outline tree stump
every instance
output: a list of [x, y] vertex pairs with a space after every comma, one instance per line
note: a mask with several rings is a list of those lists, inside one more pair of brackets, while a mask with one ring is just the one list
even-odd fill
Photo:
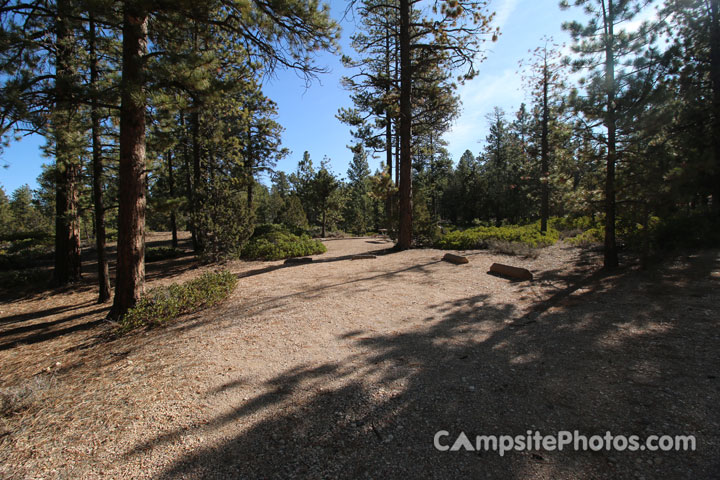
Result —
[[514, 279], [523, 280], [533, 280], [533, 276], [531, 272], [525, 268], [515, 267], [507, 265], [497, 263], [493, 263], [490, 268], [490, 273], [495, 273], [502, 276], [509, 277]]
[[466, 264], [470, 262], [467, 258], [467, 257], [446, 253], [442, 259], [444, 261], [445, 261], [456, 264]]

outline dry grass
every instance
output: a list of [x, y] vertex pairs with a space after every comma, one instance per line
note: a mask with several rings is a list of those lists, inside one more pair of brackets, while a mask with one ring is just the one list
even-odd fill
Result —
[[0, 418], [9, 416], [19, 414], [26, 410], [41, 400], [43, 393], [50, 389], [53, 383], [47, 376], [36, 376], [19, 385], [4, 388], [0, 388]]

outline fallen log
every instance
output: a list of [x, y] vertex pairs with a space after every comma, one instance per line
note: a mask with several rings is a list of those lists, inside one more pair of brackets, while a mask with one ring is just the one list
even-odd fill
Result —
[[446, 253], [442, 259], [444, 261], [445, 261], [456, 264], [466, 264], [470, 262], [467, 258], [467, 257]]
[[313, 259], [309, 257], [292, 257], [292, 258], [285, 259], [284, 264], [301, 264], [312, 263]]
[[533, 276], [531, 272], [525, 268], [515, 267], [507, 265], [497, 263], [493, 263], [490, 268], [490, 272], [500, 275], [520, 280], [533, 280]]
[[351, 258], [351, 260], [374, 259], [377, 257], [375, 255], [367, 254], [360, 254], [358, 255], [353, 255]]

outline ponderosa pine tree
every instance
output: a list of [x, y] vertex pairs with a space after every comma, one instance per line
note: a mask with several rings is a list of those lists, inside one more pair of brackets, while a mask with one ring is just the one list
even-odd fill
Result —
[[713, 196], [712, 204], [714, 212], [720, 215], [720, 0], [666, 0], [661, 15], [667, 19], [665, 34], [674, 41], [665, 53], [668, 69], [668, 78], [673, 85], [676, 97], [672, 107], [676, 112], [676, 119], [670, 135], [672, 144], [682, 153], [684, 162], [677, 168], [676, 177], [680, 176], [685, 184], [682, 188], [687, 192], [692, 191], [698, 197], [706, 197], [709, 193]]
[[398, 248], [407, 249], [412, 246], [412, 93], [414, 83], [412, 57], [414, 51], [432, 51], [437, 59], [442, 62], [438, 67], [450, 71], [465, 69], [459, 79], [471, 79], [476, 73], [475, 66], [478, 59], [483, 36], [492, 33], [494, 39], [498, 33], [490, 28], [491, 16], [485, 13], [487, 2], [452, 0], [435, 2], [430, 15], [421, 14], [419, 22], [410, 22], [414, 16], [413, 11], [421, 7], [420, 0], [399, 0], [398, 6], [400, 23], [399, 34], [400, 65], [399, 126], [400, 148], [399, 221]]
[[540, 172], [541, 204], [540, 208], [541, 226], [541, 232], [546, 233], [548, 224], [550, 203], [550, 159], [552, 155], [550, 137], [550, 128], [551, 118], [557, 115], [557, 109], [551, 111], [562, 88], [564, 78], [562, 56], [558, 50], [559, 45], [553, 43], [552, 38], [545, 38], [542, 45], [531, 51], [531, 57], [527, 62], [528, 71], [526, 80], [531, 91], [533, 98], [539, 109], [541, 126], [540, 137]]
[[320, 214], [321, 237], [325, 237], [328, 217], [328, 212], [331, 206], [331, 201], [332, 195], [341, 187], [340, 183], [334, 174], [329, 170], [329, 161], [326, 160], [321, 163], [321, 167], [317, 172], [311, 182], [311, 189], [314, 201]]
[[102, 136], [102, 126], [103, 118], [109, 115], [103, 111], [108, 109], [101, 106], [102, 90], [107, 87], [108, 81], [101, 78], [101, 68], [108, 68], [107, 63], [103, 64], [100, 59], [103, 50], [107, 51], [111, 39], [104, 38], [100, 33], [94, 9], [98, 5], [92, 4], [88, 12], [86, 39], [88, 58], [89, 82], [87, 86], [89, 91], [90, 113], [91, 152], [92, 160], [92, 180], [95, 240], [97, 259], [98, 281], [98, 303], [105, 303], [111, 299], [111, 290], [108, 261], [106, 251], [106, 231], [104, 189], [104, 152]]
[[[399, 162], [399, 223], [398, 248], [406, 249], [412, 246], [412, 160], [413, 124], [425, 124], [443, 117], [441, 113], [447, 105], [451, 112], [458, 103], [452, 95], [455, 85], [449, 81], [448, 74], [466, 66], [461, 79], [473, 78], [484, 34], [494, 33], [490, 25], [490, 16], [485, 14], [487, 1], [435, 1], [427, 11], [419, 0], [399, 0], [395, 2], [364, 1], [359, 9], [368, 34], [359, 38], [362, 59], [355, 64], [367, 68], [360, 74], [368, 80], [364, 83], [358, 82], [351, 85], [358, 93], [356, 105], [360, 107], [351, 115], [345, 115], [345, 120], [358, 127], [365, 137], [372, 131], [365, 125], [361, 110], [380, 117], [379, 125], [385, 125], [385, 150], [391, 171], [389, 120], [393, 114], [397, 119], [396, 148]], [[388, 100], [398, 103], [399, 110], [391, 110]], [[397, 62], [392, 70], [392, 58]]]
[[[226, 0], [207, 3], [200, 8], [195, 4], [183, 2], [172, 5], [172, 12], [163, 8], [163, 4], [138, 0], [124, 1], [122, 95], [120, 149], [120, 175], [121, 193], [118, 240], [118, 275], [115, 300], [110, 316], [119, 317], [135, 304], [142, 293], [144, 278], [144, 260], [145, 174], [144, 164], [145, 142], [144, 124], [146, 72], [144, 62], [146, 48], [148, 44], [148, 22], [151, 16], [160, 24], [164, 16], [177, 22], [185, 18], [190, 19], [199, 27], [215, 26], [226, 34], [227, 48], [240, 48], [251, 62], [262, 62], [268, 72], [279, 66], [294, 68], [309, 76], [320, 70], [312, 64], [312, 53], [322, 49], [333, 49], [337, 33], [337, 25], [329, 18], [328, 6], [320, 7], [317, 1], [307, 2], [287, 0], [272, 4], [256, 0], [248, 3]], [[152, 29], [149, 36], [163, 34], [162, 29]], [[193, 129], [199, 130], [199, 121], [192, 122]]]
[[10, 1], [0, 4], [0, 15], [3, 19], [0, 61], [0, 70], [4, 74], [0, 96], [0, 133], [42, 133], [48, 141], [46, 151], [55, 158], [55, 266], [53, 274], [53, 284], [60, 286], [80, 279], [80, 238], [78, 214], [80, 163], [82, 136], [79, 91], [77, 38], [82, 8], [78, 0], [57, 0], [53, 3], [35, 0], [30, 2]]
[[255, 185], [257, 175], [271, 171], [279, 160], [288, 155], [289, 151], [280, 147], [283, 128], [275, 119], [277, 115], [277, 108], [275, 103], [264, 95], [259, 88], [254, 88], [244, 100], [243, 122], [246, 133], [244, 141], [243, 166], [245, 171], [247, 186], [247, 206], [249, 211], [253, 212], [253, 189]]
[[[587, 98], [578, 102], [579, 108], [591, 122], [599, 117], [606, 131], [605, 143], [606, 147], [606, 174], [604, 190], [605, 235], [604, 242], [604, 268], [611, 269], [618, 266], [618, 254], [616, 240], [616, 165], [618, 157], [618, 118], [622, 113], [618, 108], [617, 99], [632, 72], [624, 69], [624, 62], [629, 56], [640, 53], [652, 40], [645, 28], [632, 33], [622, 29], [622, 25], [630, 21], [645, 7], [649, 4], [649, 0], [574, 0], [573, 5], [582, 7], [589, 16], [588, 22], [584, 25], [577, 21], [564, 24], [563, 27], [570, 32], [574, 40], [573, 49], [577, 56], [573, 64], [574, 70], [586, 70], [589, 75], [586, 90]], [[569, 8], [570, 2], [564, 0], [559, 4], [563, 8]]]
[[351, 45], [358, 55], [357, 59], [343, 55], [343, 62], [346, 67], [354, 69], [356, 73], [342, 79], [344, 86], [352, 92], [351, 99], [355, 107], [349, 109], [341, 108], [337, 116], [343, 122], [356, 129], [350, 133], [367, 148], [373, 152], [384, 151], [386, 168], [391, 176], [393, 168], [393, 148], [395, 144], [393, 126], [398, 113], [397, 103], [399, 87], [397, 79], [398, 23], [397, 1], [383, 2], [375, 0], [364, 0], [358, 4], [357, 13], [361, 19], [361, 28], [351, 36]]
[[348, 200], [346, 205], [344, 218], [349, 230], [363, 235], [371, 225], [371, 199], [369, 195], [370, 183], [370, 171], [365, 150], [360, 143], [349, 148], [354, 155], [347, 170], [348, 188]]

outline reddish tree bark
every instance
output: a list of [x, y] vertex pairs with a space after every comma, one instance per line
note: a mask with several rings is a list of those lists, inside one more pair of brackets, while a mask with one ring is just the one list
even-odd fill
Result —
[[409, 249], [412, 245], [412, 181], [411, 124], [412, 120], [411, 103], [411, 83], [412, 79], [410, 51], [410, 0], [400, 0], [399, 4], [400, 8], [400, 81], [401, 85], [400, 92], [400, 127], [399, 131], [400, 143], [400, 172], [399, 193], [399, 227], [397, 248], [402, 249]]
[[607, 109], [604, 121], [607, 131], [608, 146], [606, 168], [605, 197], [605, 216], [604, 259], [604, 268], [609, 269], [615, 268], [619, 265], [615, 233], [616, 212], [615, 172], [616, 156], [616, 104], [614, 34], [614, 24], [615, 20], [613, 0], [608, 0], [607, 9], [603, 0], [603, 13], [605, 29], [605, 73], [607, 104]]
[[91, 103], [91, 125], [92, 147], [93, 181], [93, 195], [95, 218], [95, 236], [97, 256], [98, 280], [98, 303], [104, 303], [110, 300], [111, 292], [108, 263], [106, 253], [105, 213], [103, 199], [103, 184], [102, 180], [103, 164], [100, 131], [100, 112], [97, 103], [96, 92], [98, 77], [98, 59], [96, 51], [96, 32], [95, 23], [91, 17], [89, 27], [90, 40], [89, 44], [90, 62], [90, 80], [93, 96]]
[[123, 60], [121, 90], [120, 135], [118, 245], [116, 285], [114, 303], [110, 313], [111, 318], [119, 318], [135, 305], [143, 292], [145, 273], [144, 259], [145, 247], [144, 235], [146, 203], [145, 134], [145, 103], [143, 57], [147, 44], [147, 29], [148, 15], [140, 2], [126, 1], [124, 5], [123, 40]]
[[549, 77], [549, 70], [547, 60], [547, 47], [544, 52], [543, 75], [543, 108], [541, 124], [541, 174], [543, 178], [541, 185], [541, 232], [546, 233], [549, 214], [549, 140], [549, 130], [548, 126], [549, 122], [549, 105], [548, 101]]
[[58, 13], [56, 23], [56, 81], [55, 90], [56, 100], [53, 125], [55, 135], [56, 173], [55, 260], [53, 283], [58, 287], [81, 279], [81, 250], [78, 217], [78, 197], [77, 184], [79, 173], [78, 159], [74, 157], [74, 149], [71, 141], [72, 97], [72, 85], [75, 73], [72, 65], [74, 40], [72, 31], [68, 23], [69, 4], [66, 0], [58, 0], [57, 5]]
[[[168, 151], [167, 155], [168, 169], [168, 173], [169, 193], [170, 197], [174, 200], [175, 195], [174, 180], [172, 151]], [[175, 208], [173, 207], [170, 212], [170, 220], [172, 240], [171, 242], [172, 248], [178, 248], [177, 226], [177, 222], [176, 217]]]

